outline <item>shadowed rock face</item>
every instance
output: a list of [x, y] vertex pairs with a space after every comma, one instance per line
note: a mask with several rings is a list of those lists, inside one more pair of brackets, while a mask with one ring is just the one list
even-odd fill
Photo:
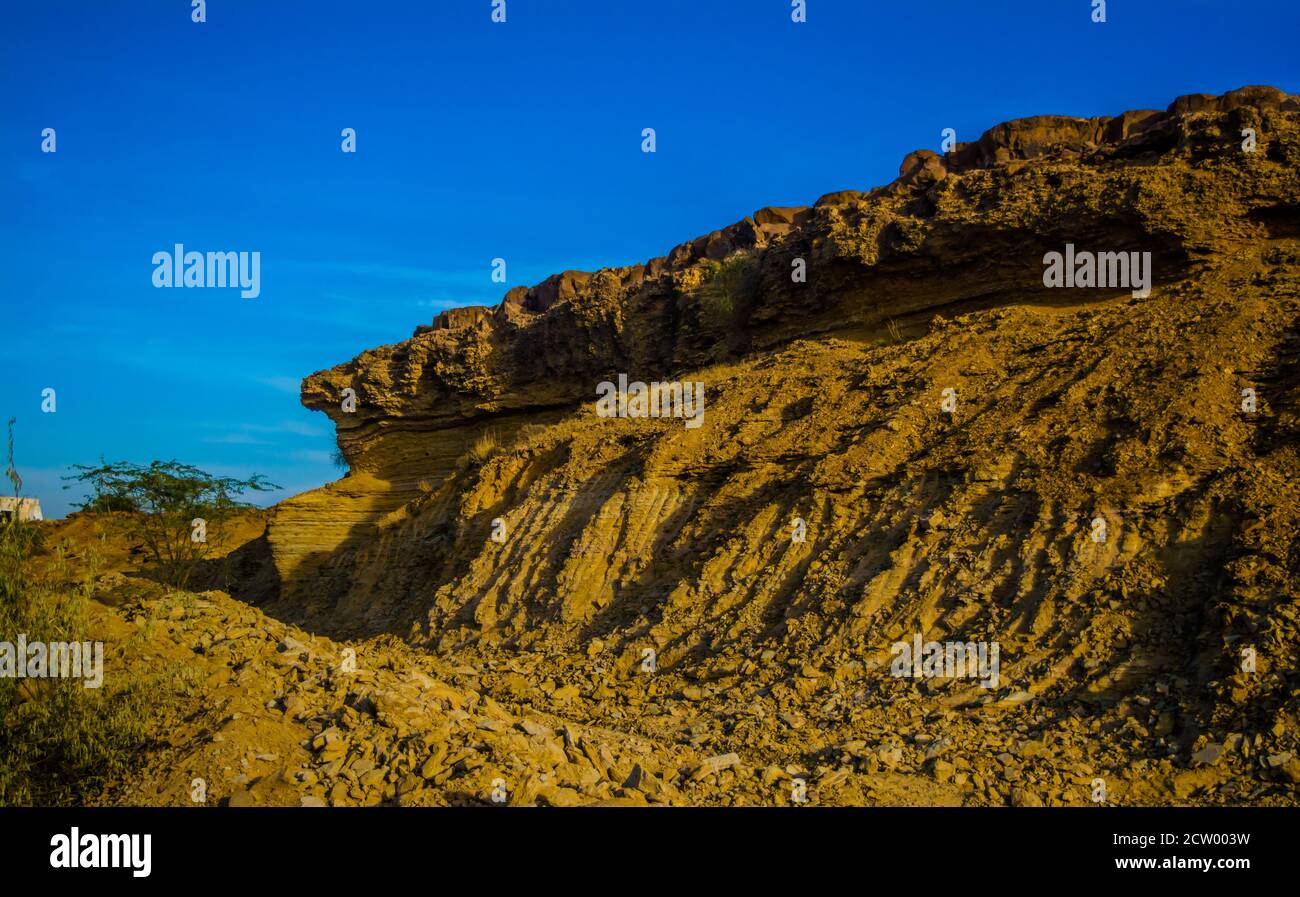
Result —
[[[533, 288], [513, 288], [497, 308], [452, 310], [405, 342], [372, 350], [303, 381], [302, 402], [334, 419], [350, 475], [278, 506], [267, 531], [283, 589], [271, 608], [335, 633], [396, 632], [442, 649], [469, 643], [582, 651], [598, 639], [597, 657], [629, 670], [643, 647], [699, 677], [735, 675], [762, 655], [823, 669], [869, 671], [888, 663], [890, 642], [914, 634], [1000, 640], [1004, 680], [1020, 692], [1112, 703], [1141, 687], [1186, 688], [1189, 714], [1227, 713], [1236, 644], [1262, 629], [1284, 634], [1258, 646], [1262, 657], [1294, 648], [1300, 502], [1296, 498], [1300, 102], [1272, 88], [1251, 87], [1220, 96], [1179, 97], [1168, 109], [1092, 119], [1041, 116], [1004, 123], [942, 157], [922, 149], [906, 157], [895, 182], [868, 192], [838, 191], [805, 208], [768, 208], [639, 266], [557, 274]], [[638, 380], [694, 379], [706, 384], [706, 423], [693, 431], [677, 420], [598, 419], [592, 410], [597, 383], [623, 372]], [[1127, 289], [1045, 289], [1043, 256], [1068, 244], [1096, 252], [1151, 252], [1155, 288], [1140, 300]], [[1259, 412], [1242, 415], [1241, 389], [1257, 390]], [[792, 518], [806, 522], [806, 542], [790, 540]], [[1092, 541], [1090, 523], [1105, 518], [1107, 541]], [[341, 411], [344, 388], [356, 390], [356, 412]], [[955, 391], [956, 413], [940, 411], [944, 389]], [[1241, 149], [1245, 128], [1259, 135], [1254, 153]], [[1286, 694], [1281, 680], [1251, 686]], [[790, 278], [801, 259], [807, 282]], [[507, 538], [489, 538], [499, 518]]]

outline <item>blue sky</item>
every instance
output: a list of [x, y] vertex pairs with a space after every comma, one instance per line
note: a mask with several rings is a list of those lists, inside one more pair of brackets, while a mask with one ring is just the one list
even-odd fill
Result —
[[[0, 301], [4, 315], [0, 415], [17, 417], [17, 461], [30, 493], [55, 517], [69, 508], [58, 476], [76, 461], [178, 459], [224, 474], [264, 473], [287, 488], [275, 500], [334, 479], [332, 426], [298, 404], [298, 381], [370, 347], [402, 340], [444, 307], [497, 303], [505, 287], [490, 280], [492, 258], [507, 259], [508, 286], [535, 283], [554, 271], [641, 262], [766, 205], [809, 204], [828, 191], [885, 184], [912, 148], [937, 148], [945, 126], [969, 141], [998, 121], [1045, 112], [1086, 116], [1165, 106], [1178, 94], [1264, 83], [1300, 93], [1300, 3], [1111, 0], [1103, 26], [1090, 22], [1091, 0], [968, 2], [808, 0], [808, 22], [792, 24], [789, 0], [507, 0], [507, 23], [491, 23], [491, 0], [337, 2], [209, 0], [205, 24], [191, 22], [189, 0], [8, 0], [0, 33]], [[244, 300], [235, 289], [154, 289], [151, 257], [177, 243], [196, 250], [260, 251], [262, 295]], [[357, 153], [339, 150], [344, 127], [357, 130]], [[657, 130], [657, 153], [640, 152], [644, 127]], [[57, 412], [41, 413], [41, 390], [57, 390]], [[56, 129], [57, 153], [40, 152], [44, 128]]]

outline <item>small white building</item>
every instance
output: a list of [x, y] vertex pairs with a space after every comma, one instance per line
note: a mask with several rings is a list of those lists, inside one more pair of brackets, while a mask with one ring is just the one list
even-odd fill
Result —
[[39, 499], [7, 496], [0, 496], [0, 521], [6, 521], [16, 518], [21, 521], [43, 520]]

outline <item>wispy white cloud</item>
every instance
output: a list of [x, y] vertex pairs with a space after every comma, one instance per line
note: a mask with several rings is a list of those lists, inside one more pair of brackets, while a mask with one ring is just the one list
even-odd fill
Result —
[[437, 269], [383, 262], [323, 260], [302, 260], [286, 259], [280, 264], [351, 276], [432, 286], [458, 285], [476, 287], [491, 283], [490, 277], [491, 273], [490, 260], [484, 260], [483, 264], [475, 267], [462, 269]]
[[315, 463], [331, 463], [333, 458], [330, 452], [314, 450], [303, 450], [292, 452], [288, 457], [295, 461]]
[[451, 308], [459, 307], [463, 306], [467, 303], [460, 299], [441, 299], [431, 298], [416, 301], [416, 306], [423, 308], [431, 308], [439, 311]]
[[268, 434], [289, 434], [314, 437], [324, 435], [325, 431], [318, 427], [308, 424], [290, 420], [285, 420], [278, 423], [270, 425], [254, 424], [250, 423], [242, 424], [240, 429], [246, 432]]
[[203, 437], [202, 442], [212, 444], [249, 445], [265, 445], [270, 444], [263, 440], [259, 439], [247, 433], [229, 433], [218, 436], [211, 436]]
[[300, 391], [301, 378], [283, 375], [274, 375], [254, 378], [256, 382], [269, 387], [275, 390], [297, 395]]
[[242, 423], [232, 427], [228, 424], [213, 422], [206, 422], [199, 425], [205, 429], [221, 429], [227, 432], [202, 437], [201, 441], [208, 444], [229, 445], [266, 446], [276, 444], [275, 436], [287, 436], [313, 438], [322, 438], [327, 434], [322, 428], [306, 423], [290, 420], [283, 420], [273, 424]]

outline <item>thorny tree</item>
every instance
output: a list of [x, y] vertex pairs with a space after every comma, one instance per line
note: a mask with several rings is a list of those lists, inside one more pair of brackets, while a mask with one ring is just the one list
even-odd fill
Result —
[[222, 543], [223, 525], [235, 511], [252, 506], [238, 498], [248, 491], [270, 491], [280, 488], [257, 473], [247, 480], [214, 476], [200, 469], [174, 461], [155, 461], [146, 466], [123, 461], [98, 465], [71, 465], [78, 473], [63, 478], [89, 484], [93, 491], [79, 507], [83, 511], [122, 512], [112, 517], [130, 535], [140, 540], [165, 581], [178, 588], [184, 588], [201, 560]]

